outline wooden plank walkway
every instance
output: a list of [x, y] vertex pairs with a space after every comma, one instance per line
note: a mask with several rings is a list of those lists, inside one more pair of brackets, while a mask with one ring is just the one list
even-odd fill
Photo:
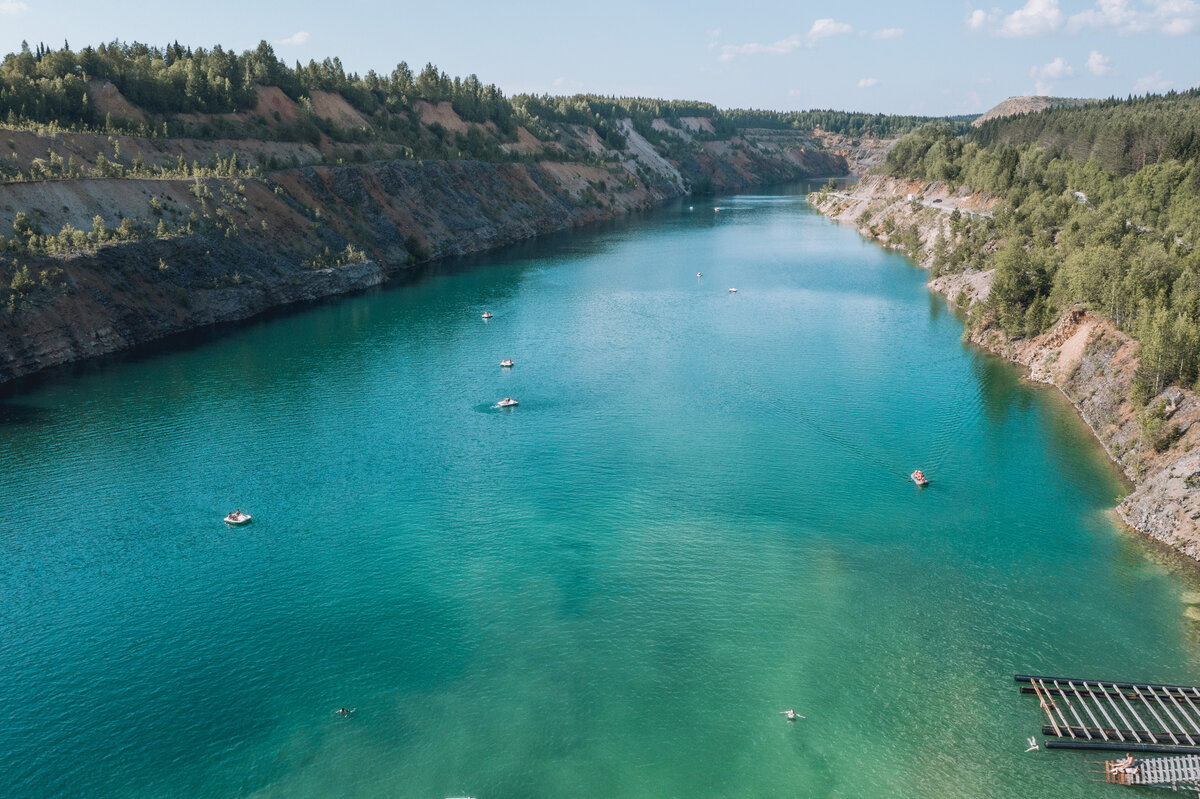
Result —
[[1021, 693], [1035, 695], [1048, 723], [1042, 726], [1042, 735], [1054, 739], [1053, 748], [1106, 749], [1116, 751], [1167, 752], [1174, 754], [1200, 754], [1200, 687], [1105, 681], [1031, 675], [1016, 675], [1015, 680], [1022, 684]]

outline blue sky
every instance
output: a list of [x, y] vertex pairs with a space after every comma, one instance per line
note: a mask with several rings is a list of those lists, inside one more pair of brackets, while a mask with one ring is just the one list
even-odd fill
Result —
[[893, 113], [952, 114], [981, 112], [1009, 96], [1035, 93], [1094, 98], [1200, 86], [1200, 0], [999, 0], [995, 2], [755, 2], [751, 0], [660, 2], [621, 0], [593, 3], [458, 0], [450, 3], [344, 0], [340, 2], [146, 2], [142, 0], [0, 0], [0, 50], [11, 53], [24, 40], [77, 48], [115, 39], [247, 49], [266, 39], [287, 62], [338, 56], [349, 71], [387, 73], [402, 59], [416, 69], [431, 61], [452, 75], [475, 74], [507, 92], [593, 93], [704, 100], [721, 106], [779, 109], [835, 108]]

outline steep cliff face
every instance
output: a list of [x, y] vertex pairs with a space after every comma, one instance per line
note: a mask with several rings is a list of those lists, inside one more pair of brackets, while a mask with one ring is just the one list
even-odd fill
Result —
[[[1139, 346], [1107, 319], [1077, 308], [1068, 310], [1052, 329], [1034, 338], [1015, 340], [983, 322], [966, 330], [969, 340], [1028, 368], [1029, 379], [1056, 386], [1069, 398], [1115, 463], [1135, 487], [1116, 509], [1126, 524], [1200, 561], [1200, 424], [1200, 401], [1192, 392], [1173, 387], [1152, 398], [1144, 410], [1133, 406], [1131, 387], [1138, 363]], [[920, 249], [909, 253], [920, 266], [930, 268], [938, 238], [949, 251], [962, 244], [961, 226], [956, 234], [950, 219], [957, 209], [959, 221], [990, 212], [997, 200], [954, 190], [942, 185], [871, 176], [847, 192], [811, 195], [815, 207], [835, 220], [855, 225], [862, 234], [908, 252], [917, 241]], [[963, 309], [987, 300], [992, 271], [968, 265], [964, 272], [933, 278], [929, 286]], [[1178, 440], [1164, 447], [1163, 430], [1177, 432]]]
[[[263, 177], [200, 177], [176, 180], [115, 178], [40, 180], [0, 185], [0, 231], [22, 226], [22, 218], [47, 235], [37, 250], [0, 258], [0, 301], [10, 280], [13, 287], [0, 314], [0, 385], [52, 366], [109, 353], [203, 325], [251, 317], [268, 309], [377, 285], [411, 264], [498, 247], [537, 235], [649, 208], [703, 184], [724, 191], [745, 190], [772, 183], [846, 171], [840, 156], [786, 147], [763, 149], [735, 142], [706, 142], [678, 161], [649, 157], [654, 148], [630, 130], [632, 146], [649, 149], [599, 164], [547, 161], [536, 163], [388, 160], [350, 166], [315, 165], [273, 172]], [[98, 218], [111, 229], [106, 239], [72, 245], [59, 230], [92, 230]], [[126, 233], [113, 234], [117, 219], [127, 224]]]

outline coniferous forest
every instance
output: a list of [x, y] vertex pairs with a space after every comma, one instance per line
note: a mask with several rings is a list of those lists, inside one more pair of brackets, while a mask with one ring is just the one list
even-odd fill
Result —
[[[347, 73], [338, 57], [289, 66], [280, 60], [266, 41], [240, 54], [215, 46], [211, 49], [186, 47], [176, 42], [162, 48], [140, 43], [115, 42], [73, 51], [67, 42], [59, 50], [42, 44], [7, 55], [0, 64], [0, 119], [11, 125], [35, 123], [157, 136], [161, 131], [151, 124], [108, 118], [90, 105], [88, 81], [109, 80], [130, 103], [154, 115], [228, 114], [253, 108], [256, 100], [255, 87], [276, 87], [301, 105], [315, 91], [335, 92], [371, 121], [369, 130], [347, 129], [306, 113], [294, 124], [256, 131], [259, 135], [294, 140], [316, 140], [323, 133], [339, 141], [373, 139], [404, 143], [417, 133], [407, 115], [416, 100], [451, 102], [455, 111], [468, 122], [492, 122], [505, 140], [515, 140], [517, 124], [524, 125], [535, 135], [551, 136], [549, 125], [556, 123], [593, 125], [611, 145], [622, 142], [612, 123], [617, 119], [630, 119], [639, 133], [653, 140], [660, 136], [649, 124], [656, 118], [678, 121], [679, 117], [704, 116], [714, 120], [714, 130], [699, 133], [721, 138], [740, 128], [809, 129], [815, 127], [852, 136], [890, 137], [902, 134], [929, 120], [925, 117], [821, 111], [783, 113], [751, 110], [723, 111], [708, 103], [583, 95], [568, 97], [518, 95], [509, 99], [495, 85], [483, 83], [477, 76], [451, 77], [430, 63], [416, 73], [403, 60], [388, 75]], [[209, 119], [170, 131], [170, 135], [214, 137], [232, 134], [228, 120]]]

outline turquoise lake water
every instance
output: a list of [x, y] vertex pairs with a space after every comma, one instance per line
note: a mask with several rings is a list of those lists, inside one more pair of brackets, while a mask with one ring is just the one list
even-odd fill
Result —
[[[1035, 700], [1018, 695], [1015, 672], [1200, 684], [1200, 630], [1183, 612], [1200, 570], [1112, 523], [1110, 511], [1126, 487], [1060, 394], [1023, 383], [1017, 369], [961, 343], [962, 327], [911, 264], [808, 210], [799, 192], [697, 203], [431, 270], [421, 280], [196, 338], [183, 348], [118, 360], [40, 382], [0, 401], [0, 773], [5, 795], [21, 797], [1042, 797], [1127, 796], [1126, 789], [1089, 783], [1088, 754], [1022, 751], [1041, 723]], [[236, 506], [255, 516], [249, 527], [227, 528], [220, 519]], [[918, 467], [933, 479], [923, 491], [905, 479]], [[778, 713], [790, 707], [808, 718], [790, 724]], [[520, 407], [492, 408], [505, 395]]]

